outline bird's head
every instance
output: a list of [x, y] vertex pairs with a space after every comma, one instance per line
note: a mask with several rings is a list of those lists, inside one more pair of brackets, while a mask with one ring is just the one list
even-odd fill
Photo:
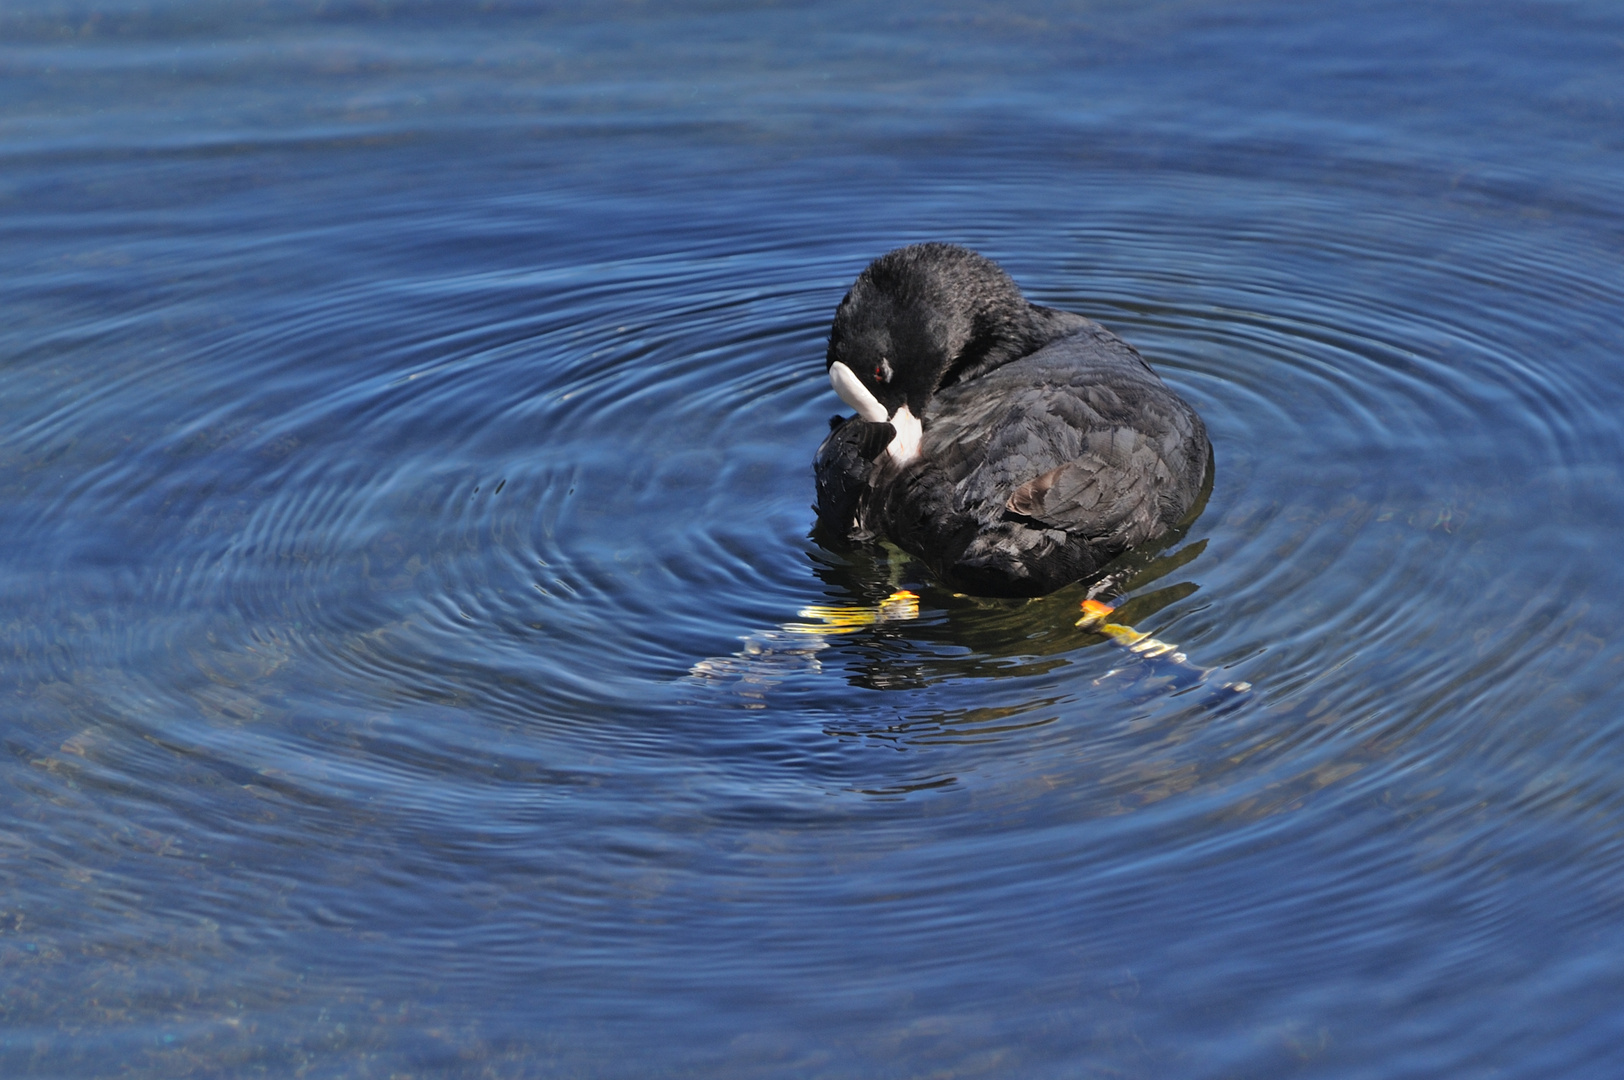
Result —
[[863, 271], [836, 310], [825, 362], [833, 388], [865, 421], [892, 423], [898, 435], [888, 450], [898, 462], [916, 458], [925, 412], [936, 392], [1001, 349], [1016, 356], [1029, 306], [1010, 277], [992, 261], [954, 244], [928, 243], [898, 249], [876, 260]]

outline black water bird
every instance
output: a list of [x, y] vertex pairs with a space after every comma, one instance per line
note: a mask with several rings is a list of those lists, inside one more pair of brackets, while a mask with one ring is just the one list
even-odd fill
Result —
[[1211, 469], [1211, 449], [1203, 422], [1192, 408], [1167, 387], [1135, 349], [1084, 316], [1030, 304], [1000, 266], [964, 247], [927, 242], [890, 252], [867, 266], [839, 305], [830, 334], [825, 366], [836, 392], [859, 415], [835, 420], [815, 459], [820, 535], [857, 542], [886, 538], [924, 561], [953, 588], [984, 596], [1036, 596], [1100, 574], [1117, 555], [1166, 536], [1197, 512]]

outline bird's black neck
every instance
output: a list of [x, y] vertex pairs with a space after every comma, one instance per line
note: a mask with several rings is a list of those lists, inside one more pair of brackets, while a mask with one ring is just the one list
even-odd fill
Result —
[[1001, 317], [990, 325], [978, 328], [978, 333], [943, 374], [938, 388], [944, 388], [979, 376], [1031, 353], [1082, 328], [1088, 320], [1073, 313], [1026, 303], [1021, 310], [1000, 313]]

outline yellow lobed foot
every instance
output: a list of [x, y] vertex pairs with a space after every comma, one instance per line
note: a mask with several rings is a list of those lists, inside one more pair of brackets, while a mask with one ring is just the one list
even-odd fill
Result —
[[1107, 622], [1106, 617], [1114, 611], [1113, 607], [1096, 600], [1090, 599], [1082, 602], [1083, 616], [1074, 624], [1080, 628], [1097, 632], [1138, 654], [1155, 657], [1171, 654], [1175, 662], [1182, 662], [1185, 658], [1182, 653], [1176, 652], [1177, 646], [1150, 637], [1147, 633], [1139, 632], [1128, 626]]
[[899, 590], [891, 594], [876, 606], [813, 605], [800, 610], [797, 614], [804, 619], [816, 619], [816, 623], [786, 623], [784, 629], [792, 632], [814, 634], [837, 634], [850, 633], [881, 622], [916, 619], [919, 612], [918, 596], [907, 590]]

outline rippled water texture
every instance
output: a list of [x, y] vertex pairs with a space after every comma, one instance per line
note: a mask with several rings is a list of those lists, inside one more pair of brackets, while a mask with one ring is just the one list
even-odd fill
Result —
[[[1624, 15], [1599, 3], [964, 5], [880, 17], [865, 5], [608, 7], [579, 18], [527, 6], [155, 3], [92, 8], [29, 0], [0, 9], [0, 686], [5, 704], [0, 779], [0, 1072], [7, 1076], [1616, 1077], [1624, 1067], [1624, 834], [1620, 536]], [[838, 404], [821, 375], [826, 320], [857, 270], [891, 246], [934, 237], [998, 257], [1037, 301], [1090, 314], [1139, 347], [1209, 423], [1218, 471], [1204, 516], [1139, 569], [1116, 616], [1188, 657], [1143, 657], [1076, 627], [1080, 587], [1028, 604], [953, 596], [896, 551], [825, 552], [810, 540], [811, 455]]]

